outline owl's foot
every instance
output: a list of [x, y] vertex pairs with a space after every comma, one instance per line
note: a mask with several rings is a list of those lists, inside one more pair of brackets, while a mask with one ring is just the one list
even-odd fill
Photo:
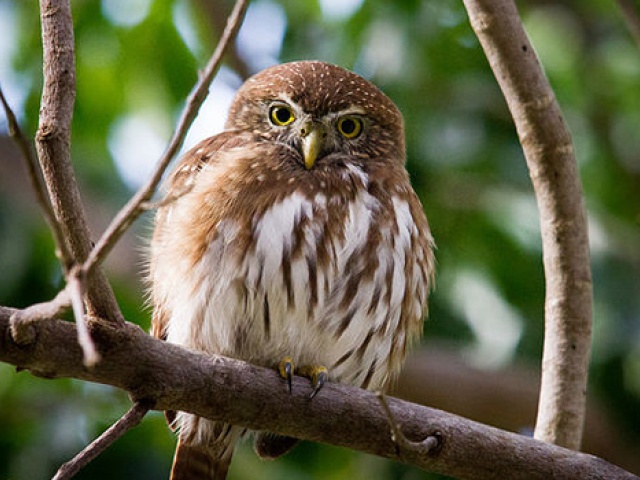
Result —
[[[325, 366], [317, 365], [301, 366], [296, 372], [298, 374], [309, 379], [313, 387], [313, 390], [309, 397], [310, 399], [316, 396], [316, 395], [328, 380], [328, 370]], [[282, 378], [286, 379], [290, 394], [292, 391], [292, 380], [295, 369], [293, 359], [287, 356], [283, 358], [279, 364], [279, 372]]]

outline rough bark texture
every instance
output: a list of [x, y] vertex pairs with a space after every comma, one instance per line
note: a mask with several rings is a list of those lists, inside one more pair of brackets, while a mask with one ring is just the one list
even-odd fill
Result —
[[82, 362], [82, 352], [76, 341], [75, 325], [51, 318], [37, 323], [34, 343], [21, 347], [12, 341], [9, 331], [9, 318], [14, 310], [0, 306], [0, 360], [48, 378], [69, 377], [111, 385], [127, 390], [134, 399], [150, 400], [158, 410], [174, 409], [188, 411], [204, 417], [309, 440], [338, 445], [412, 464], [418, 467], [463, 479], [576, 479], [629, 479], [637, 477], [596, 457], [576, 452], [490, 427], [437, 410], [390, 398], [389, 403], [395, 419], [409, 440], [419, 441], [437, 433], [441, 441], [439, 448], [427, 454], [420, 448], [398, 451], [390, 436], [389, 423], [375, 394], [345, 385], [329, 384], [311, 401], [308, 397], [311, 390], [308, 380], [296, 376], [291, 395], [277, 372], [257, 367], [232, 359], [202, 355], [153, 339], [136, 326], [127, 324], [125, 328], [117, 328], [105, 323], [93, 323], [89, 325], [102, 359], [93, 369], [87, 369]]
[[540, 216], [546, 284], [545, 315], [545, 334], [541, 388], [535, 434], [538, 439], [575, 449], [580, 448], [585, 412], [587, 379], [591, 339], [592, 291], [587, 226], [580, 181], [571, 136], [550, 86], [524, 30], [513, 0], [464, 0], [471, 24], [481, 43], [511, 111], [524, 152], [536, 195]]
[[[74, 38], [69, 0], [40, 0], [44, 64], [44, 85], [41, 103], [40, 121], [36, 137], [37, 152], [53, 209], [73, 260], [76, 264], [83, 262], [88, 256], [92, 246], [90, 233], [70, 158], [70, 136], [75, 94], [75, 81]], [[98, 270], [89, 278], [86, 301], [89, 314], [121, 323], [123, 319], [108, 281], [102, 272]]]

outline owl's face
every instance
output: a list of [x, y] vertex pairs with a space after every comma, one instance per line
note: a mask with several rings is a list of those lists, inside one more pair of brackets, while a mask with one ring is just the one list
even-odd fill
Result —
[[355, 74], [336, 66], [320, 62], [308, 61], [279, 65], [263, 71], [248, 80], [240, 89], [232, 105], [226, 128], [250, 132], [262, 140], [288, 146], [301, 165], [310, 170], [316, 166], [348, 161], [364, 164], [371, 162], [388, 162], [402, 165], [404, 161], [404, 135], [402, 117], [392, 101], [371, 83]]

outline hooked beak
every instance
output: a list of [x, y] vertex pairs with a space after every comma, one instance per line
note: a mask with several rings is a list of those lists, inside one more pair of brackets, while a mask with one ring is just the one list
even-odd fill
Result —
[[309, 170], [313, 167], [318, 156], [322, 149], [324, 134], [323, 130], [321, 126], [312, 122], [305, 122], [305, 123], [300, 130], [300, 134], [302, 141], [302, 154], [306, 169]]

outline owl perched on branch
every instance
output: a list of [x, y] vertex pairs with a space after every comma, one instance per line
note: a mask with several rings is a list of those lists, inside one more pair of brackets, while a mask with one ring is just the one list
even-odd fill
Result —
[[[307, 376], [311, 382], [310, 396], [317, 394], [325, 381], [341, 382], [372, 390], [384, 389], [400, 370], [409, 344], [420, 335], [434, 269], [433, 242], [422, 206], [410, 184], [406, 169], [403, 118], [394, 103], [370, 82], [342, 68], [315, 60], [278, 65], [258, 73], [241, 87], [232, 104], [224, 132], [203, 141], [186, 154], [168, 181], [168, 194], [176, 199], [158, 211], [152, 243], [150, 268], [153, 303], [153, 335], [200, 352], [228, 356], [278, 370], [290, 387], [293, 374]], [[178, 412], [174, 422], [180, 434], [172, 474], [172, 479], [225, 479], [235, 443], [246, 429]], [[256, 434], [255, 449], [261, 457], [274, 458], [291, 449], [297, 440], [264, 432]]]

